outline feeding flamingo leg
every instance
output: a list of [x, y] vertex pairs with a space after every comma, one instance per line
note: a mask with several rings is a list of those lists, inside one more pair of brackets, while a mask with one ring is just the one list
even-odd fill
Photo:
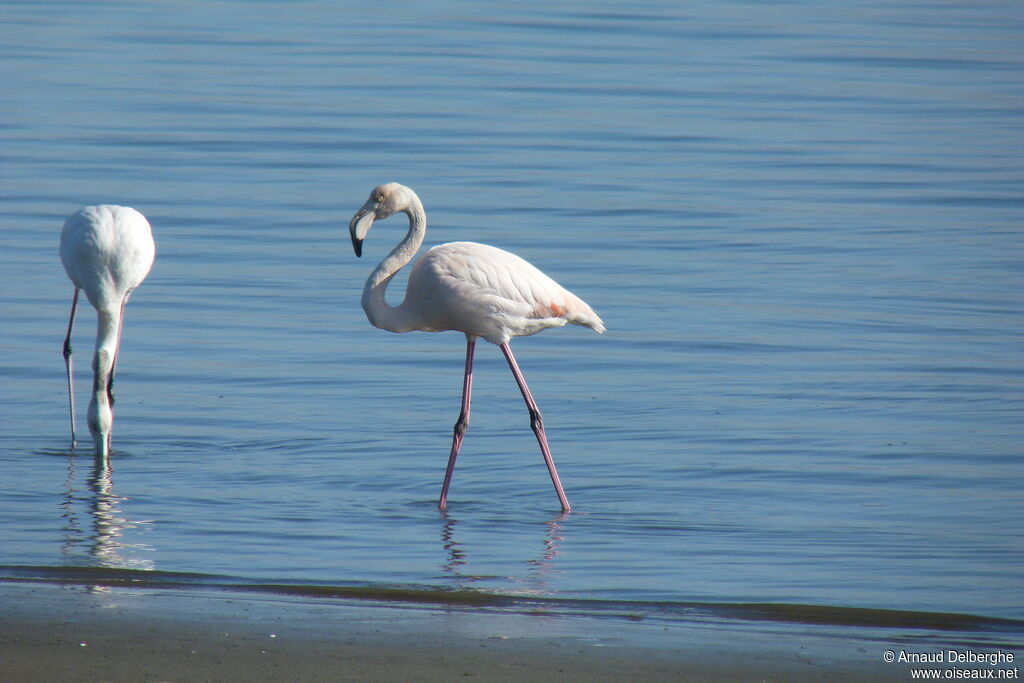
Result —
[[472, 376], [473, 360], [476, 338], [467, 334], [467, 346], [463, 390], [461, 408], [459, 417], [454, 427], [453, 442], [439, 502], [439, 509], [446, 510], [448, 492], [459, 450], [469, 423], [472, 385]]
[[73, 375], [72, 354], [71, 337], [79, 293], [77, 287], [74, 291], [66, 337], [63, 346], [63, 355], [66, 368], [70, 414], [71, 432], [71, 451], [76, 447], [75, 422], [75, 414], [73, 388]]
[[518, 384], [530, 413], [531, 425], [539, 444], [555, 489], [564, 512], [570, 512], [570, 506], [563, 489], [547, 441], [542, 416], [534, 399], [518, 366], [508, 343], [503, 343], [500, 347]]

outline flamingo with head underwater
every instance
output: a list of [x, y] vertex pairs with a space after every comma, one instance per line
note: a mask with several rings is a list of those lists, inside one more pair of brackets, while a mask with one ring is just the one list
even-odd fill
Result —
[[86, 206], [70, 216], [63, 226], [60, 242], [60, 256], [64, 267], [75, 288], [63, 351], [66, 366], [71, 423], [71, 448], [75, 448], [75, 421], [71, 337], [79, 294], [83, 289], [97, 313], [97, 330], [93, 368], [94, 376], [92, 396], [88, 412], [88, 425], [94, 441], [96, 455], [106, 459], [111, 449], [114, 398], [112, 388], [122, 331], [125, 306], [131, 293], [149, 274], [155, 255], [155, 246], [150, 225], [144, 216], [133, 208], [113, 205]]
[[405, 298], [398, 306], [388, 305], [384, 295], [390, 281], [416, 254], [425, 236], [426, 217], [422, 202], [411, 189], [395, 182], [377, 186], [350, 222], [349, 229], [355, 253], [361, 257], [362, 245], [374, 221], [403, 211], [409, 217], [408, 233], [371, 273], [362, 292], [362, 306], [372, 325], [393, 332], [423, 331], [436, 332], [452, 330], [464, 332], [467, 342], [461, 410], [454, 428], [453, 441], [438, 507], [446, 510], [448, 491], [459, 450], [469, 423], [475, 341], [480, 337], [500, 347], [526, 403], [534, 432], [563, 510], [571, 510], [551, 455], [541, 414], [510, 348], [512, 337], [531, 335], [548, 328], [576, 324], [603, 333], [606, 326], [590, 306], [522, 258], [492, 246], [470, 242], [454, 242], [431, 247], [411, 266]]

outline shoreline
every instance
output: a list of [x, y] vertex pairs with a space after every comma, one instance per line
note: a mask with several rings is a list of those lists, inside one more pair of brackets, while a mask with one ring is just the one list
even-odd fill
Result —
[[692, 624], [666, 625], [637, 621], [486, 612], [464, 607], [453, 609], [344, 601], [293, 600], [205, 591], [13, 584], [0, 584], [0, 676], [6, 681], [315, 681], [319, 680], [438, 681], [464, 678], [485, 681], [613, 681], [908, 680], [909, 666], [885, 663], [881, 654], [892, 646], [875, 630], [865, 629], [862, 637], [840, 637], [821, 627], [790, 628], [785, 634], [771, 628]]

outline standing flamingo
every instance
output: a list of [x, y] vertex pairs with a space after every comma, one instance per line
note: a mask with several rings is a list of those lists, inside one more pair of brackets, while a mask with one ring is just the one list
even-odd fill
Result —
[[74, 286], [74, 290], [67, 332], [63, 347], [67, 377], [71, 424], [71, 448], [76, 447], [71, 336], [79, 294], [82, 289], [97, 312], [97, 332], [93, 368], [94, 374], [93, 393], [88, 412], [88, 425], [94, 440], [96, 455], [105, 459], [110, 453], [114, 398], [112, 388], [123, 323], [124, 308], [131, 293], [147, 276], [154, 260], [155, 248], [150, 225], [144, 216], [134, 209], [115, 205], [86, 206], [70, 216], [62, 227], [60, 253], [63, 266]]
[[606, 327], [594, 311], [585, 303], [525, 260], [507, 251], [479, 243], [455, 242], [435, 246], [423, 254], [411, 268], [404, 301], [394, 308], [385, 301], [385, 291], [391, 279], [416, 253], [425, 237], [426, 217], [422, 202], [411, 189], [395, 182], [376, 187], [348, 225], [355, 253], [361, 257], [362, 244], [375, 219], [384, 219], [398, 212], [405, 212], [410, 220], [407, 235], [373, 271], [365, 283], [361, 303], [370, 323], [391, 332], [458, 330], [466, 334], [467, 344], [461, 411], [454, 428], [453, 441], [438, 508], [446, 509], [448, 491], [458, 453], [469, 423], [474, 349], [478, 337], [500, 346], [529, 410], [531, 424], [563, 510], [570, 510], [550, 452], [541, 415], [510, 348], [511, 337], [531, 335], [548, 328], [576, 324], [604, 333]]

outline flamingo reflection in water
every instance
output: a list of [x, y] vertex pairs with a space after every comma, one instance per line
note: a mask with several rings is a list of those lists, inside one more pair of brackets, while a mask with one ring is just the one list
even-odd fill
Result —
[[[85, 563], [89, 566], [121, 569], [154, 570], [153, 560], [138, 555], [152, 550], [151, 545], [125, 542], [125, 534], [134, 530], [145, 530], [149, 522], [128, 519], [122, 507], [127, 498], [115, 492], [109, 459], [97, 457], [93, 459], [92, 468], [86, 480], [86, 491], [80, 489], [77, 482], [76, 457], [68, 456], [68, 472], [62, 506], [65, 522], [63, 552], [77, 564], [82, 562], [76, 558], [81, 548], [85, 549], [87, 556]], [[84, 507], [87, 527], [83, 528], [79, 507]]]
[[[550, 593], [549, 582], [556, 569], [559, 546], [564, 541], [562, 522], [569, 516], [565, 511], [545, 523], [546, 531], [544, 535], [542, 553], [521, 561], [527, 565], [527, 573], [525, 577], [506, 577], [514, 582], [529, 586], [516, 592], [527, 594], [544, 595]], [[442, 567], [444, 574], [452, 578], [459, 588], [466, 588], [475, 583], [482, 581], [493, 581], [495, 577], [489, 574], [479, 575], [468, 571], [470, 563], [470, 551], [465, 542], [456, 539], [458, 521], [445, 513], [441, 531], [441, 542], [447, 558]], [[502, 552], [507, 552], [509, 544], [503, 541]], [[485, 553], [482, 549], [474, 554], [479, 557]]]

